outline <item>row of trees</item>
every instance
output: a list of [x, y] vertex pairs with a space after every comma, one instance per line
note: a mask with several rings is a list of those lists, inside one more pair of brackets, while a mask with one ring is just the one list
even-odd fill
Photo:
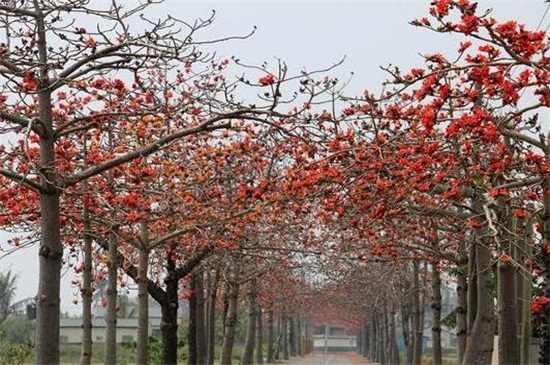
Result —
[[[327, 76], [331, 69], [291, 75], [283, 62], [271, 73], [265, 67], [245, 66], [235, 59], [218, 59], [199, 48], [222, 40], [200, 40], [200, 33], [213, 19], [187, 23], [171, 17], [155, 21], [143, 15], [153, 2], [126, 8], [116, 2], [95, 9], [88, 1], [74, 0], [62, 5], [50, 0], [0, 3], [0, 11], [6, 39], [0, 47], [0, 74], [4, 81], [0, 94], [1, 167], [2, 228], [27, 233], [11, 241], [15, 247], [40, 241], [40, 268], [36, 346], [37, 364], [59, 364], [59, 281], [66, 248], [80, 277], [84, 327], [82, 364], [91, 362], [91, 306], [94, 282], [107, 280], [105, 364], [116, 364], [116, 315], [118, 288], [129, 278], [137, 284], [139, 304], [137, 363], [147, 363], [148, 295], [162, 306], [163, 364], [177, 364], [177, 312], [180, 295], [190, 299], [189, 364], [212, 362], [212, 337], [216, 303], [225, 298], [221, 364], [230, 364], [239, 296], [246, 295], [250, 317], [243, 363], [252, 363], [254, 347], [260, 354], [260, 311], [281, 318], [281, 351], [302, 348], [293, 329], [307, 312], [326, 319], [326, 309], [345, 305], [361, 335], [361, 350], [385, 364], [397, 361], [394, 312], [402, 312], [409, 363], [419, 364], [422, 352], [421, 277], [432, 276], [434, 305], [437, 310], [440, 272], [455, 274], [459, 301], [456, 312], [461, 364], [489, 364], [498, 317], [501, 364], [525, 363], [526, 340], [530, 331], [529, 308], [536, 314], [536, 332], [543, 340], [540, 363], [550, 363], [550, 250], [549, 139], [544, 122], [550, 104], [548, 38], [544, 31], [531, 31], [513, 21], [499, 22], [467, 0], [437, 0], [431, 5], [430, 16], [412, 23], [439, 33], [457, 33], [464, 38], [452, 58], [439, 54], [424, 55], [425, 67], [405, 71], [392, 67], [382, 96], [366, 91], [361, 98], [344, 97], [337, 81]], [[493, 304], [494, 278], [498, 278], [497, 313]], [[98, 25], [88, 29], [74, 25], [93, 21]], [[240, 100], [238, 95], [257, 94], [252, 100]], [[524, 334], [521, 344], [516, 341], [519, 330]], [[268, 349], [276, 348], [273, 335]]]

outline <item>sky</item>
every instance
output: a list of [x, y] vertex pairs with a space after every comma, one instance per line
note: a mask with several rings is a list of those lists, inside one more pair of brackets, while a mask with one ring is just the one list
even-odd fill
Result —
[[[266, 61], [275, 67], [277, 57], [286, 62], [291, 73], [328, 67], [345, 57], [345, 63], [331, 73], [342, 80], [349, 78], [352, 71], [354, 76], [346, 92], [349, 95], [359, 95], [368, 87], [371, 91], [380, 91], [379, 85], [385, 78], [385, 73], [378, 67], [392, 64], [404, 69], [422, 65], [419, 54], [440, 52], [450, 54], [456, 47], [458, 38], [433, 33], [408, 25], [409, 20], [427, 15], [430, 0], [416, 1], [218, 1], [220, 2], [168, 0], [164, 3], [151, 9], [147, 15], [154, 18], [169, 15], [189, 21], [210, 16], [212, 10], [216, 9], [216, 20], [209, 30], [202, 35], [206, 38], [212, 38], [246, 34], [257, 25], [257, 31], [250, 39], [216, 45], [216, 52], [223, 57], [236, 56], [246, 63], [259, 64]], [[479, 0], [479, 8], [493, 8], [493, 16], [501, 20], [513, 19], [532, 28], [546, 29], [550, 23], [550, 12], [541, 20], [550, 4], [540, 0], [495, 1]], [[34, 296], [38, 285], [37, 278], [38, 266], [37, 249], [33, 247], [19, 251], [0, 259], [0, 271], [10, 269], [19, 276], [16, 300]], [[63, 278], [61, 307], [63, 312], [78, 313], [79, 308], [71, 303], [77, 290], [69, 285], [73, 274], [68, 270]], [[0, 248], [8, 236], [0, 232]], [[136, 0], [126, 0], [130, 4]]]

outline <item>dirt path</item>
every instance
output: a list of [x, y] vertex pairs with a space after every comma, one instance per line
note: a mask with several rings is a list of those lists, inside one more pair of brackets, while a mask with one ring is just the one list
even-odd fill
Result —
[[355, 353], [334, 353], [325, 355], [321, 353], [316, 353], [303, 358], [294, 358], [288, 361], [286, 361], [282, 364], [289, 365], [360, 365], [364, 365], [368, 364], [366, 360], [362, 357]]

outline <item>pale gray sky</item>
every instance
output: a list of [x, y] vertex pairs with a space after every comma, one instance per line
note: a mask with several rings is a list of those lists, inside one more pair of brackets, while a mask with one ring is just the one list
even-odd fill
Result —
[[[274, 62], [275, 57], [283, 59], [295, 73], [304, 68], [312, 69], [325, 67], [346, 56], [345, 64], [334, 72], [343, 80], [353, 71], [355, 76], [348, 90], [348, 94], [359, 94], [367, 87], [375, 92], [385, 76], [378, 66], [391, 63], [404, 69], [421, 65], [419, 54], [434, 52], [449, 53], [454, 51], [457, 43], [449, 36], [435, 34], [411, 26], [407, 23], [415, 17], [421, 17], [426, 14], [430, 1], [308, 1], [240, 1], [222, 1], [216, 2], [170, 0], [155, 8], [156, 15], [160, 16], [167, 14], [190, 21], [197, 17], [209, 17], [211, 9], [216, 9], [217, 20], [208, 32], [213, 38], [247, 33], [255, 24], [259, 29], [251, 39], [217, 45], [219, 55], [228, 56], [235, 55], [248, 63]], [[535, 28], [549, 5], [542, 0], [530, 1], [489, 1], [479, 0], [480, 8], [494, 8], [493, 16], [502, 20], [513, 19]], [[37, 289], [37, 249], [31, 248], [14, 253], [0, 261], [0, 270], [11, 268], [19, 277], [18, 299], [34, 296]], [[62, 289], [62, 310], [77, 313], [79, 309], [71, 303], [75, 289], [70, 286], [71, 272], [66, 275]], [[550, 13], [542, 23], [541, 28], [545, 29], [550, 21]], [[0, 243], [5, 242], [7, 236], [0, 234]]]

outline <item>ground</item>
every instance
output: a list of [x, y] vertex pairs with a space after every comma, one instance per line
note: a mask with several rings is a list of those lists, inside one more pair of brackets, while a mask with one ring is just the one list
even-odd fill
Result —
[[367, 364], [366, 360], [362, 357], [355, 353], [330, 353], [326, 355], [319, 353], [314, 353], [314, 354], [307, 356], [304, 358], [294, 358], [287, 362], [284, 362], [285, 365], [352, 365]]

